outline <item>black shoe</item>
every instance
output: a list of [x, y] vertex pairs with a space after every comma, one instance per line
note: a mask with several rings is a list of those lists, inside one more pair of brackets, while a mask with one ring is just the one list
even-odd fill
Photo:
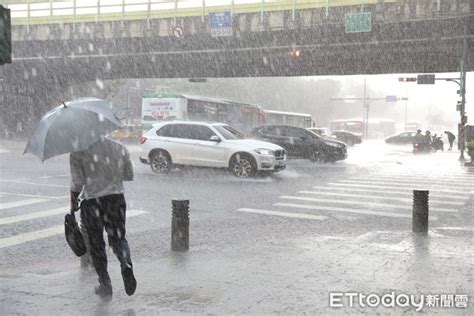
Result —
[[101, 297], [101, 298], [109, 300], [112, 298], [113, 294], [111, 283], [109, 282], [110, 283], [102, 284], [102, 283], [98, 286], [95, 289], [95, 293]]
[[137, 286], [137, 282], [134, 276], [132, 266], [128, 264], [122, 270], [122, 276], [126, 293], [130, 296], [134, 294]]

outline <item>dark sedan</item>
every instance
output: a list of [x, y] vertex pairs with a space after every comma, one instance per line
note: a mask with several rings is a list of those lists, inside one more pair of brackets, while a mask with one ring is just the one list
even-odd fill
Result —
[[315, 162], [331, 162], [347, 159], [347, 146], [343, 143], [339, 141], [330, 139], [325, 139], [314, 133], [303, 128], [284, 125], [268, 125], [255, 128], [251, 133], [251, 137], [276, 144], [282, 147], [286, 150], [288, 156], [295, 158], [305, 158]]
[[362, 143], [362, 139], [361, 135], [346, 131], [333, 131], [332, 134], [336, 139], [342, 142], [343, 142], [349, 146], [353, 146], [354, 144], [358, 144]]
[[412, 144], [413, 142], [414, 137], [416, 134], [416, 132], [404, 132], [399, 134], [391, 136], [386, 138], [385, 141], [388, 144]]

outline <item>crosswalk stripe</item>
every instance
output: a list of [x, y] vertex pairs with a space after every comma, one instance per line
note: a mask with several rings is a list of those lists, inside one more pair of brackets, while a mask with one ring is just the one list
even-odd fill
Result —
[[[59, 225], [49, 228], [35, 231], [17, 235], [1, 239], [0, 240], [0, 249], [12, 246], [21, 244], [32, 241], [49, 237], [61, 234], [64, 234], [64, 225]], [[127, 212], [127, 218], [136, 216], [141, 215], [147, 213], [146, 211], [138, 210], [131, 210]]]
[[19, 201], [3, 203], [0, 204], [0, 210], [17, 207], [21, 206], [25, 206], [42, 202], [49, 201], [48, 199], [36, 198], [32, 198], [34, 199], [28, 199]]
[[[391, 186], [379, 184], [379, 185], [360, 184], [352, 183], [330, 183], [327, 185], [336, 186], [352, 187], [373, 188], [379, 188], [383, 187], [389, 189], [402, 189], [404, 188], [409, 189], [409, 188], [401, 186]], [[447, 189], [442, 189], [435, 188], [433, 191], [459, 194], [459, 192], [453, 190]], [[470, 193], [466, 194], [469, 195], [469, 194]]]
[[355, 177], [351, 177], [351, 178], [347, 180], [354, 181], [378, 182], [386, 183], [385, 182], [391, 183], [410, 184], [423, 184], [427, 183], [432, 184], [446, 186], [462, 186], [460, 185], [468, 186], [473, 185], [473, 181], [466, 181], [455, 183], [450, 183], [443, 181], [442, 181], [435, 179], [417, 180], [395, 179], [388, 179], [390, 178], [385, 179], [377, 178], [378, 177], [373, 178]]
[[[418, 182], [414, 183], [404, 183], [393, 181], [385, 182], [387, 181], [369, 180], [346, 180], [342, 179], [337, 181], [341, 183], [362, 184], [367, 184], [388, 185], [398, 187], [429, 187], [434, 188], [437, 190], [441, 190], [446, 191], [455, 192], [458, 190], [456, 189], [447, 187], [445, 184], [429, 183], [422, 183]], [[472, 188], [467, 188], [465, 189], [469, 190]]]
[[4, 192], [0, 192], [0, 195], [16, 196], [25, 197], [32, 197], [50, 199], [56, 199], [69, 198], [70, 196], [71, 195], [57, 196], [46, 196], [42, 195], [26, 194], [16, 193]]
[[16, 216], [0, 218], [0, 225], [3, 225], [15, 223], [32, 219], [40, 218], [62, 213], [64, 214], [68, 213], [68, 205], [63, 207], [50, 210], [31, 213]]
[[471, 175], [459, 174], [454, 174], [449, 176], [435, 175], [433, 173], [425, 174], [409, 173], [411, 174], [389, 174], [383, 173], [385, 174], [369, 174], [366, 176], [373, 177], [381, 177], [397, 179], [399, 178], [402, 179], [411, 179], [416, 180], [422, 178], [435, 178], [441, 180], [453, 181], [456, 180], [463, 180], [461, 181], [468, 180], [466, 181], [472, 180], [473, 177]]
[[[357, 214], [368, 215], [381, 216], [399, 218], [412, 218], [412, 214], [408, 214], [389, 212], [382, 212], [357, 209], [343, 208], [327, 206], [316, 206], [304, 204], [284, 203], [275, 203], [274, 206], [281, 207], [289, 207], [307, 209], [320, 211], [324, 211], [333, 212], [331, 211], [340, 212], [353, 213]], [[428, 219], [433, 221], [439, 218], [436, 216], [430, 216]]]
[[[386, 189], [382, 187], [377, 189], [352, 188], [340, 187], [317, 186], [313, 186], [314, 190], [315, 189], [326, 191], [342, 191], [346, 192], [346, 191], [378, 193], [383, 193], [393, 195], [408, 195], [413, 196], [412, 190], [408, 189], [404, 189], [404, 191], [399, 191], [391, 189]], [[438, 194], [435, 192], [430, 192], [429, 197], [437, 197], [449, 200], [453, 199], [457, 200], [461, 198], [465, 198], [465, 199], [469, 198], [470, 193], [465, 193], [457, 195], [449, 193], [449, 196], [444, 194]]]
[[[357, 194], [337, 193], [329, 192], [307, 191], [299, 191], [298, 193], [304, 194], [321, 195], [333, 196], [348, 197], [357, 197], [367, 199], [377, 199], [392, 200], [406, 202], [412, 202], [413, 200], [414, 199], [407, 198], [387, 197], [378, 195], [370, 194], [372, 195], [364, 194]], [[453, 201], [451, 202], [441, 201], [430, 198], [430, 200], [429, 198], [430, 203], [436, 204], [457, 205], [462, 206], [466, 203], [462, 202], [457, 202]]]
[[395, 180], [398, 181], [437, 181], [445, 183], [466, 183], [471, 184], [473, 180], [474, 176], [471, 178], [452, 178], [454, 179], [448, 178], [440, 178], [435, 176], [415, 177], [402, 176], [398, 177], [393, 177], [382, 175], [369, 175], [365, 176], [355, 176], [351, 178], [356, 179], [378, 179], [382, 180], [391, 181]]
[[243, 212], [270, 215], [285, 217], [298, 218], [305, 219], [320, 220], [324, 220], [328, 217], [324, 216], [320, 216], [308, 214], [295, 213], [285, 212], [266, 210], [261, 209], [245, 208], [240, 208], [242, 209], [238, 209], [238, 211]]
[[23, 184], [30, 185], [44, 186], [51, 187], [65, 188], [69, 188], [71, 186], [59, 185], [43, 183], [36, 183], [24, 181], [18, 180], [0, 180], [2, 182], [6, 182]]
[[[411, 206], [407, 205], [391, 204], [385, 203], [371, 202], [356, 200], [340, 200], [334, 201], [333, 199], [329, 199], [313, 198], [297, 196], [280, 196], [281, 199], [298, 200], [312, 202], [332, 203], [337, 204], [358, 205], [367, 206], [371, 206], [385, 208], [394, 208], [406, 210], [410, 210]], [[459, 210], [449, 208], [445, 208], [429, 207], [429, 210], [433, 211], [453, 213], [457, 213]]]

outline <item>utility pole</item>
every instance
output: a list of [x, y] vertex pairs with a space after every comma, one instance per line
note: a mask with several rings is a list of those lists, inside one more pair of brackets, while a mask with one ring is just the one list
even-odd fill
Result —
[[363, 124], [364, 126], [363, 135], [367, 140], [369, 133], [369, 117], [370, 103], [373, 101], [377, 101], [384, 100], [387, 102], [395, 102], [399, 100], [407, 100], [407, 98], [398, 98], [395, 96], [388, 96], [381, 98], [382, 97], [376, 98], [371, 98], [367, 96], [366, 79], [364, 77], [364, 92], [362, 98], [354, 98], [350, 97], [344, 98], [332, 98], [329, 100], [340, 101], [363, 101]]

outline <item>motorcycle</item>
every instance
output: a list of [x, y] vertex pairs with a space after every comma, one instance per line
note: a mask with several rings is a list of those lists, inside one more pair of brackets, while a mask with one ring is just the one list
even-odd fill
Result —
[[437, 136], [439, 137], [433, 137], [432, 146], [433, 151], [435, 152], [439, 150], [444, 151], [444, 143], [441, 139], [441, 136]]
[[430, 153], [431, 151], [431, 149], [428, 144], [420, 142], [417, 142], [413, 143], [413, 152], [414, 154], [423, 153]]

